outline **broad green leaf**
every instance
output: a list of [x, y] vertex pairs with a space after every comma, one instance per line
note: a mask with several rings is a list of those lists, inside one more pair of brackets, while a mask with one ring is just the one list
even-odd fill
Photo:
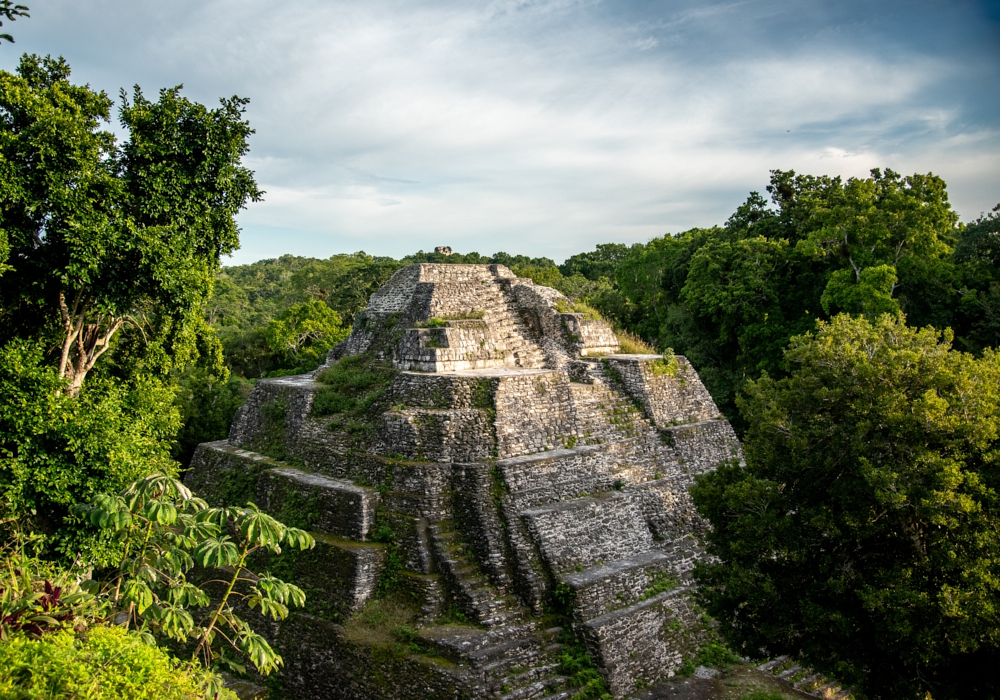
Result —
[[227, 535], [217, 538], [209, 538], [201, 542], [194, 553], [194, 560], [203, 567], [212, 567], [216, 568], [235, 565], [239, 559], [239, 552], [236, 546]]
[[177, 509], [171, 502], [160, 499], [155, 499], [147, 502], [143, 510], [143, 515], [161, 525], [170, 525], [174, 523], [177, 517]]
[[290, 546], [299, 548], [300, 550], [311, 549], [315, 546], [315, 539], [306, 531], [296, 528], [286, 528], [284, 539]]
[[169, 637], [178, 641], [184, 641], [189, 637], [194, 627], [194, 622], [192, 616], [180, 606], [170, 606], [164, 608], [160, 615], [159, 622], [161, 628]]
[[255, 507], [246, 507], [236, 519], [236, 524], [244, 538], [253, 545], [264, 546], [273, 549], [279, 545], [285, 533], [286, 528], [274, 518], [260, 511]]
[[236, 643], [238, 647], [250, 660], [262, 675], [268, 675], [284, 663], [282, 659], [270, 646], [264, 638], [253, 632], [247, 631], [240, 634], [237, 638]]
[[153, 604], [154, 598], [152, 591], [146, 583], [138, 580], [133, 579], [126, 582], [122, 589], [122, 596], [124, 600], [134, 603], [139, 613], [142, 614]]

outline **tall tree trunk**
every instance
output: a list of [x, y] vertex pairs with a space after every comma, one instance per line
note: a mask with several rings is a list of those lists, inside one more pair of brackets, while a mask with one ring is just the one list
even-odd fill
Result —
[[74, 396], [79, 394], [86, 376], [110, 345], [111, 339], [124, 323], [124, 319], [112, 316], [103, 317], [99, 315], [94, 321], [88, 323], [89, 298], [80, 290], [75, 296], [71, 307], [67, 302], [65, 291], [59, 291], [59, 303], [64, 329], [59, 368], [60, 377], [69, 379], [67, 390], [69, 394]]

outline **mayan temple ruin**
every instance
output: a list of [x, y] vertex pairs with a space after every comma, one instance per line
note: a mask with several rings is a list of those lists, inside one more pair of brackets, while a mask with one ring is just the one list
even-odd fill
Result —
[[[308, 603], [280, 624], [262, 623], [285, 661], [281, 690], [291, 698], [570, 698], [578, 691], [561, 670], [560, 654], [569, 646], [586, 651], [613, 695], [620, 699], [673, 674], [700, 642], [705, 627], [689, 593], [702, 525], [687, 491], [695, 476], [741, 455], [738, 440], [685, 358], [620, 354], [618, 341], [606, 321], [581, 312], [561, 293], [517, 277], [503, 265], [414, 264], [399, 270], [356, 317], [350, 337], [333, 349], [326, 364], [311, 374], [259, 381], [232, 426], [228, 440], [200, 445], [186, 481], [213, 504], [254, 502], [280, 520], [315, 532], [316, 548], [273, 557], [263, 564], [307, 591]], [[386, 600], [400, 601], [390, 633], [377, 629], [373, 607]]]

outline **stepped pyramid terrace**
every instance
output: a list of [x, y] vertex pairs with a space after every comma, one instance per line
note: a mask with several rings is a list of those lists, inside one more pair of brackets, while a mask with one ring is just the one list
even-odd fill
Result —
[[351, 335], [331, 352], [327, 363], [312, 374], [260, 381], [234, 421], [228, 440], [200, 445], [186, 481], [208, 500], [220, 504], [253, 501], [283, 521], [316, 533], [316, 549], [283, 554], [263, 563], [306, 590], [308, 603], [280, 624], [264, 624], [285, 662], [281, 689], [291, 698], [571, 698], [581, 688], [559, 657], [586, 653], [616, 699], [671, 676], [705, 636], [700, 614], [692, 603], [690, 570], [700, 554], [697, 537], [704, 526], [694, 511], [687, 489], [696, 476], [740, 455], [739, 442], [685, 358], [620, 354], [617, 339], [605, 321], [580, 312], [559, 292], [517, 277], [503, 265], [415, 264], [399, 270], [356, 317]]

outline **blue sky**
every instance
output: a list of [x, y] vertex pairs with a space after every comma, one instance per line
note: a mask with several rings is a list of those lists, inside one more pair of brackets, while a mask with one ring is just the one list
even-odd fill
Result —
[[21, 52], [62, 54], [70, 61], [76, 80], [115, 95], [137, 83], [149, 94], [183, 82], [186, 95], [208, 104], [234, 93], [251, 99], [247, 116], [256, 130], [247, 162], [268, 194], [240, 216], [243, 245], [231, 262], [243, 263], [287, 253], [321, 257], [358, 250], [395, 256], [440, 245], [487, 254], [500, 250], [561, 259], [602, 242], [642, 242], [659, 235], [723, 222], [751, 190], [764, 190], [770, 169], [862, 177], [874, 166], [942, 175], [962, 220], [971, 220], [1000, 201], [1000, 1], [691, 1], [503, 0], [483, 2], [260, 0], [26, 0], [32, 16], [4, 26], [18, 43], [0, 45], [0, 67], [11, 70]]

